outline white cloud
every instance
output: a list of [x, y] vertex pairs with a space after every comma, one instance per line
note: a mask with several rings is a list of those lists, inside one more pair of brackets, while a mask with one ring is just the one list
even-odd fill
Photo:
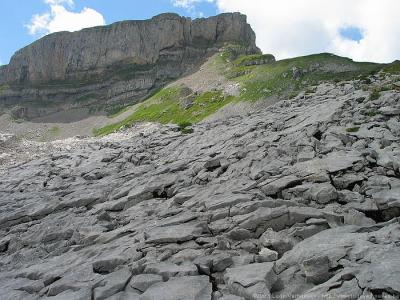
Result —
[[44, 2], [50, 5], [61, 5], [65, 4], [72, 7], [73, 5], [74, 7], [74, 3], [73, 0], [44, 0]]
[[180, 7], [188, 9], [194, 9], [195, 5], [201, 2], [207, 2], [211, 3], [215, 1], [213, 0], [172, 0], [173, 5], [177, 7]]
[[201, 2], [201, 0], [172, 0], [173, 5], [177, 7], [189, 8], [193, 7], [196, 3]]
[[73, 7], [74, 3], [73, 0], [45, 0], [44, 2], [50, 5], [50, 11], [42, 14], [37, 14], [33, 16], [29, 24], [26, 26], [30, 35], [36, 35], [38, 34], [43, 35], [60, 31], [76, 31], [81, 29], [105, 24], [104, 18], [100, 13], [93, 9], [85, 7], [82, 11], [78, 12], [69, 11], [65, 6]]
[[[400, 8], [400, 0], [336, 0], [332, 1], [316, 0], [216, 0], [219, 10], [224, 12], [229, 11], [240, 11], [248, 16], [248, 20], [257, 34], [257, 43], [264, 52], [274, 53], [279, 59], [319, 52], [332, 52], [339, 55], [347, 56], [359, 61], [389, 62], [400, 58], [400, 19], [398, 15]], [[362, 29], [363, 37], [359, 42], [350, 40], [340, 35], [340, 28], [352, 26]]]
[[[238, 11], [247, 15], [249, 21], [257, 35], [257, 44], [264, 52], [274, 54], [278, 59], [323, 52], [330, 52], [340, 55], [350, 57], [358, 61], [390, 62], [400, 58], [400, 19], [398, 15], [400, 4], [400, 0], [213, 0], [171, 0], [176, 5], [190, 9], [200, 2], [215, 2], [220, 12], [229, 12]], [[340, 29], [348, 26], [360, 28], [364, 37], [358, 42], [347, 39], [340, 34]]]
[[215, 2], [215, 0], [171, 0], [173, 5], [176, 7], [184, 8], [185, 9], [194, 17], [204, 17], [204, 13], [196, 9], [196, 5], [202, 2], [206, 2], [211, 3]]

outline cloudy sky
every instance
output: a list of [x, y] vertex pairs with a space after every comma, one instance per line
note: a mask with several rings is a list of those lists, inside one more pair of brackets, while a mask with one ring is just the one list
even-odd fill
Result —
[[0, 64], [7, 64], [11, 56], [18, 49], [49, 33], [66, 30], [73, 31], [88, 27], [107, 24], [126, 19], [145, 19], [163, 12], [175, 12], [193, 18], [214, 15], [221, 12], [239, 11], [247, 15], [250, 23], [257, 34], [257, 45], [266, 53], [272, 53], [279, 59], [321, 52], [330, 52], [360, 61], [390, 62], [400, 58], [400, 0], [0, 0], [0, 10], [2, 14], [0, 21]]

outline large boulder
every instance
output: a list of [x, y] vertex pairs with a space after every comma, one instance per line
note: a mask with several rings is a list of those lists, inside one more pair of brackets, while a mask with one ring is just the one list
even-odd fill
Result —
[[157, 227], [152, 229], [148, 231], [147, 236], [146, 243], [157, 243], [155, 244], [164, 243], [170, 243], [187, 241], [192, 239], [195, 237], [200, 236], [203, 231], [201, 224], [182, 224], [178, 225], [162, 227]]
[[270, 295], [270, 290], [277, 279], [276, 275], [273, 268], [275, 263], [267, 262], [265, 263], [255, 263], [238, 267], [227, 269], [224, 276], [225, 281], [231, 293], [236, 295], [245, 297], [247, 299], [269, 299]]

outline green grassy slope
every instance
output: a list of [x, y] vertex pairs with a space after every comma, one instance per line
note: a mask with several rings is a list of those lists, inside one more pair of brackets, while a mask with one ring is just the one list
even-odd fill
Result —
[[387, 65], [383, 68], [383, 70], [389, 73], [393, 73], [400, 74], [400, 61], [398, 60], [397, 60], [392, 63]]
[[[392, 64], [386, 65], [364, 62], [355, 62], [350, 59], [327, 53], [306, 56], [283, 60], [274, 62], [272, 55], [239, 55], [241, 50], [229, 45], [223, 52], [214, 57], [221, 73], [230, 80], [239, 83], [241, 87], [240, 97], [224, 96], [223, 91], [210, 91], [200, 95], [187, 93], [186, 88], [171, 87], [163, 89], [139, 105], [134, 113], [122, 121], [93, 131], [97, 135], [106, 135], [139, 121], [150, 121], [164, 123], [195, 123], [202, 120], [230, 102], [237, 101], [255, 101], [271, 97], [290, 98], [321, 82], [332, 81], [336, 82], [360, 78], [364, 78], [381, 70], [388, 72], [398, 72], [400, 63], [396, 62]], [[252, 62], [266, 61], [266, 64], [257, 65]], [[193, 104], [188, 106], [182, 105], [188, 101]]]
[[243, 88], [240, 97], [241, 100], [257, 100], [273, 96], [287, 97], [296, 94], [300, 91], [324, 81], [337, 81], [353, 79], [362, 76], [366, 76], [381, 69], [381, 65], [372, 63], [363, 63], [355, 62], [349, 59], [325, 53], [283, 60], [268, 64], [257, 66], [244, 66], [239, 63], [244, 58], [240, 57], [231, 63], [229, 68], [225, 71], [225, 75], [232, 80], [239, 82]]
[[[176, 87], [172, 87], [163, 89], [147, 100], [138, 106], [135, 112], [127, 118], [120, 122], [106, 126], [102, 128], [94, 130], [95, 135], [105, 135], [130, 125], [135, 122], [144, 121], [160, 122], [164, 124], [169, 123], [180, 124], [195, 123], [214, 113], [220, 108], [230, 102], [234, 101], [234, 97], [230, 96], [224, 96], [222, 91], [211, 91], [198, 95], [186, 95], [183, 88]], [[181, 102], [185, 101], [190, 104], [185, 105]]]

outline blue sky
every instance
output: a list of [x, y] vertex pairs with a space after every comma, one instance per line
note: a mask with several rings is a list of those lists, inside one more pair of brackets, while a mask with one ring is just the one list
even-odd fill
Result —
[[398, 15], [400, 8], [400, 0], [0, 0], [0, 10], [2, 14], [0, 21], [0, 64], [7, 64], [14, 52], [46, 34], [63, 30], [73, 31], [92, 26], [112, 23], [118, 21], [132, 19], [146, 19], [164, 12], [175, 12], [181, 15], [192, 17], [209, 16], [222, 12], [238, 11], [247, 15], [248, 19], [257, 36], [257, 44], [264, 53], [272, 53], [279, 59], [323, 52], [330, 52], [359, 61], [389, 62], [400, 58], [400, 19]]
[[356, 27], [352, 26], [349, 26], [341, 28], [339, 32], [340, 32], [341, 36], [347, 39], [359, 42], [360, 41], [363, 39], [364, 35], [361, 28]]
[[[76, 12], [81, 12], [84, 7], [89, 7], [102, 14], [107, 24], [122, 20], [133, 19], [147, 19], [155, 15], [165, 12], [175, 12], [179, 14], [191, 17], [196, 17], [203, 13], [206, 16], [215, 15], [218, 11], [214, 4], [206, 2], [199, 3], [195, 9], [182, 7], [174, 6], [172, 1], [168, 0], [75, 0], [73, 6], [67, 9]], [[0, 21], [0, 63], [7, 64], [15, 51], [31, 43], [41, 36], [41, 34], [30, 35], [26, 27], [30, 22], [32, 18], [35, 14], [42, 14], [50, 11], [50, 6], [41, 0], [0, 0], [0, 11], [3, 12]]]

